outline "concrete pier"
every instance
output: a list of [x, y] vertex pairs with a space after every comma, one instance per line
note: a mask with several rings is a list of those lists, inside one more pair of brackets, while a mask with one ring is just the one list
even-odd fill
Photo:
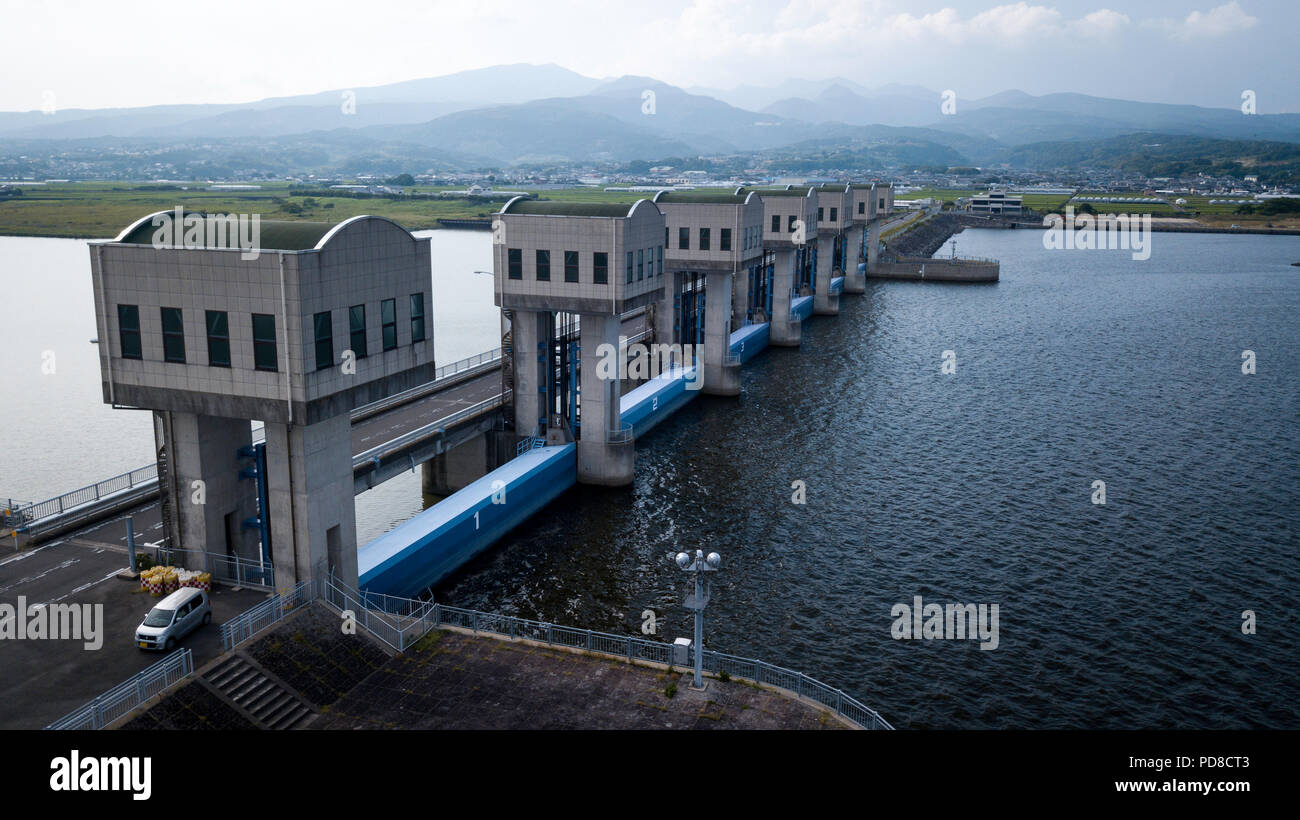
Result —
[[154, 411], [156, 444], [164, 453], [168, 515], [164, 517], [172, 543], [180, 547], [209, 550], [255, 560], [260, 557], [258, 531], [243, 528], [243, 522], [258, 515], [256, 494], [250, 491], [250, 481], [239, 476], [245, 462], [238, 453], [251, 445], [251, 428], [247, 421], [171, 411]]
[[266, 428], [268, 455], [267, 489], [271, 513], [272, 559], [281, 586], [293, 579], [319, 578], [328, 572], [353, 585], [357, 580], [355, 510], [353, 499], [352, 460], [349, 416], [345, 413], [312, 425], [294, 426], [268, 422]]
[[839, 293], [832, 292], [831, 281], [836, 275], [834, 264], [835, 235], [824, 236], [819, 235], [817, 242], [814, 300], [814, 314], [834, 316], [839, 314]]
[[545, 364], [547, 356], [546, 343], [550, 333], [549, 316], [539, 311], [517, 309], [513, 311], [512, 327], [514, 350], [514, 374], [515, 386], [513, 400], [515, 411], [515, 429], [521, 435], [546, 435], [547, 382]]
[[583, 314], [581, 318], [581, 348], [589, 357], [580, 370], [582, 404], [581, 431], [577, 444], [577, 479], [584, 483], [611, 486], [623, 486], [633, 482], [635, 458], [634, 441], [630, 430], [624, 430], [619, 413], [621, 382], [615, 369], [612, 378], [604, 368], [596, 366], [596, 352], [606, 345], [618, 352], [621, 323], [619, 315]]
[[489, 466], [488, 457], [489, 451], [486, 435], [478, 435], [420, 465], [422, 480], [422, 490], [424, 494], [445, 497], [467, 486], [487, 473]]
[[740, 361], [730, 352], [730, 339], [732, 324], [732, 284], [735, 277], [731, 272], [711, 271], [707, 274], [705, 333], [703, 363], [703, 391], [707, 394], [733, 396], [740, 395]]
[[845, 278], [843, 293], [848, 294], [864, 294], [866, 290], [865, 268], [859, 265], [865, 262], [865, 258], [862, 254], [862, 243], [864, 235], [869, 231], [865, 225], [855, 224], [847, 229], [845, 233], [847, 265], [843, 273]]
[[802, 322], [791, 314], [791, 300], [794, 296], [795, 260], [795, 251], [791, 248], [775, 250], [773, 297], [773, 313], [771, 321], [770, 345], [780, 347], [797, 347], [801, 344], [802, 332]]

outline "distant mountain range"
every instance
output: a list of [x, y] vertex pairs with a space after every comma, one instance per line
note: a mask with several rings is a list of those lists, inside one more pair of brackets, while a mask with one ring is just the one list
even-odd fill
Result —
[[1108, 140], [1130, 134], [1151, 133], [1224, 140], [1263, 140], [1300, 144], [1300, 114], [1244, 115], [1238, 110], [1138, 102], [1067, 93], [1036, 96], [1012, 90], [981, 99], [956, 101], [956, 114], [942, 115], [940, 93], [917, 86], [889, 85], [871, 89], [849, 79], [789, 80], [773, 88], [745, 86], [729, 90], [673, 87], [649, 77], [589, 78], [555, 65], [514, 64], [366, 88], [345, 89], [238, 104], [161, 106], [55, 112], [0, 112], [0, 156], [52, 140], [76, 141], [80, 146], [137, 141], [153, 145], [190, 145], [199, 140], [238, 147], [245, 155], [256, 140], [273, 140], [284, 150], [319, 155], [323, 161], [355, 163], [355, 156], [386, 157], [397, 163], [425, 157], [455, 164], [500, 165], [562, 161], [619, 161], [752, 153], [798, 161], [801, 150], [819, 158], [931, 165], [1019, 163], [1070, 154], [1059, 150], [1023, 151], [1030, 144]]

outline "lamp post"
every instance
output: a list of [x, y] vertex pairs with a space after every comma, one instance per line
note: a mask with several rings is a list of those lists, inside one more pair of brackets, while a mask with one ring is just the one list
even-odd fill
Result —
[[718, 553], [712, 552], [705, 556], [702, 550], [696, 549], [693, 556], [686, 552], [679, 552], [674, 559], [681, 570], [695, 574], [695, 586], [694, 593], [687, 596], [685, 603], [686, 609], [694, 611], [694, 689], [703, 689], [704, 685], [702, 677], [703, 627], [704, 610], [710, 598], [711, 586], [707, 592], [704, 586], [702, 573], [718, 571], [722, 557]]

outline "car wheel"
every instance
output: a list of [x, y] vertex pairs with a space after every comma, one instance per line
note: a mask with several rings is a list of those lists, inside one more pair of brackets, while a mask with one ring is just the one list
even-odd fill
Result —
[[209, 624], [211, 621], [211, 612], [205, 612], [202, 620], [202, 624], [205, 625]]
[[176, 643], [174, 638], [167, 638], [164, 648], [164, 651], [169, 652], [173, 650]]

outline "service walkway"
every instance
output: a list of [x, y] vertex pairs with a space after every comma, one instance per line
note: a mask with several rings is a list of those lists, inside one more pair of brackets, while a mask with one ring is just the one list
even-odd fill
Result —
[[[705, 692], [692, 691], [684, 671], [625, 661], [612, 656], [568, 651], [527, 642], [448, 629], [434, 631], [405, 653], [397, 654], [360, 630], [354, 636], [341, 633], [337, 612], [316, 602], [239, 648], [235, 654], [260, 677], [293, 694], [313, 712], [297, 729], [835, 729], [852, 727], [823, 706], [773, 688], [735, 680], [710, 680]], [[238, 691], [221, 685], [225, 658], [125, 722], [126, 729], [264, 728]]]

